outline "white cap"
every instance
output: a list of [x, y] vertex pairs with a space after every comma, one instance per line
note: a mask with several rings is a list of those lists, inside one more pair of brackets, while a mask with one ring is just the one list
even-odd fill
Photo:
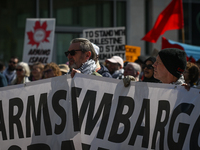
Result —
[[94, 49], [96, 53], [96, 55], [99, 55], [99, 48], [96, 44], [92, 43]]
[[117, 56], [112, 56], [114, 57], [110, 57], [112, 58], [105, 60], [110, 62], [113, 63], [119, 63], [121, 66], [122, 68], [124, 66], [123, 59], [121, 57]]

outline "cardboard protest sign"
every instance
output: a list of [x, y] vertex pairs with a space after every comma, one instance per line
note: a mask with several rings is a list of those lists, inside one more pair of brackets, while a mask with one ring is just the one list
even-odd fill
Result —
[[26, 22], [25, 36], [24, 43], [23, 57], [23, 61], [28, 63], [30, 65], [36, 62], [40, 62], [46, 64], [46, 63], [50, 63], [52, 61], [53, 45], [54, 41], [55, 23], [55, 19], [27, 19]]
[[136, 62], [134, 61], [138, 59], [138, 56], [140, 56], [141, 52], [141, 47], [126, 45], [125, 46], [126, 52], [125, 56], [126, 54], [126, 61], [131, 62]]
[[67, 149], [74, 150], [89, 149], [93, 150], [100, 149], [124, 150], [141, 149], [161, 149], [165, 150], [172, 149], [199, 149], [198, 141], [200, 132], [200, 114], [199, 109], [200, 105], [199, 100], [200, 98], [199, 89], [192, 88], [188, 92], [183, 86], [179, 86], [167, 84], [139, 82], [131, 82], [130, 87], [124, 87], [122, 80], [113, 79], [80, 74], [77, 73], [73, 79], [68, 75], [32, 82], [25, 85], [19, 85], [1, 88], [0, 95], [0, 141], [1, 149], [27, 149], [62, 150]]
[[90, 41], [98, 46], [99, 46], [100, 50], [99, 59], [100, 62], [104, 62], [106, 59], [110, 58], [115, 55], [122, 57], [122, 59], [125, 59], [125, 47], [124, 47], [126, 42], [125, 39], [125, 27], [115, 27], [111, 28], [99, 28], [89, 29], [83, 30], [83, 37], [89, 39]]

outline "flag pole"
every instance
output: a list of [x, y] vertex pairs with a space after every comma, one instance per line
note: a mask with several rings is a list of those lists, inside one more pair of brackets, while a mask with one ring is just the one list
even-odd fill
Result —
[[182, 43], [185, 43], [185, 35], [184, 26], [182, 29]]

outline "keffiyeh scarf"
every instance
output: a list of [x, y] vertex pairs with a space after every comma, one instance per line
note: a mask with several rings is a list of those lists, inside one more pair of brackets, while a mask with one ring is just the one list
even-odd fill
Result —
[[81, 67], [78, 69], [76, 69], [82, 72], [80, 73], [87, 74], [92, 74], [96, 69], [96, 64], [94, 60], [91, 59], [87, 61], [88, 62], [83, 63]]

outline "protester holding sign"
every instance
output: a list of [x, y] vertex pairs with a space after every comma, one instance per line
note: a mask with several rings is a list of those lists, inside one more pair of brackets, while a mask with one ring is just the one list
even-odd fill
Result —
[[16, 69], [16, 77], [11, 83], [11, 85], [17, 84], [21, 84], [26, 83], [31, 81], [27, 78], [30, 76], [30, 71], [29, 66], [28, 64], [24, 62], [21, 62], [17, 64]]
[[[182, 50], [175, 48], [166, 48], [168, 49], [164, 49], [159, 52], [155, 62], [153, 65], [154, 69], [154, 78], [158, 79], [159, 80], [163, 83], [169, 84], [180, 85], [184, 85], [187, 90], [189, 90], [189, 86], [186, 84], [184, 78], [183, 73], [186, 67], [187, 60], [186, 59], [186, 53]], [[126, 87], [130, 84], [131, 79], [127, 80], [126, 79], [126, 84], [123, 85]]]
[[154, 77], [159, 80], [163, 83], [173, 84], [178, 85], [183, 85], [185, 82], [183, 75], [184, 69], [185, 71], [187, 61], [186, 58], [186, 53], [182, 50], [175, 48], [168, 48], [160, 51], [157, 56], [156, 61], [153, 65], [154, 69]]
[[75, 73], [80, 73], [92, 75], [101, 76], [100, 74], [96, 72], [96, 62], [95, 64], [96, 54], [94, 48], [92, 44], [88, 39], [82, 38], [76, 38], [72, 40], [68, 50], [65, 54], [69, 61], [69, 66], [71, 70], [72, 71], [70, 71], [72, 79], [74, 77]]

